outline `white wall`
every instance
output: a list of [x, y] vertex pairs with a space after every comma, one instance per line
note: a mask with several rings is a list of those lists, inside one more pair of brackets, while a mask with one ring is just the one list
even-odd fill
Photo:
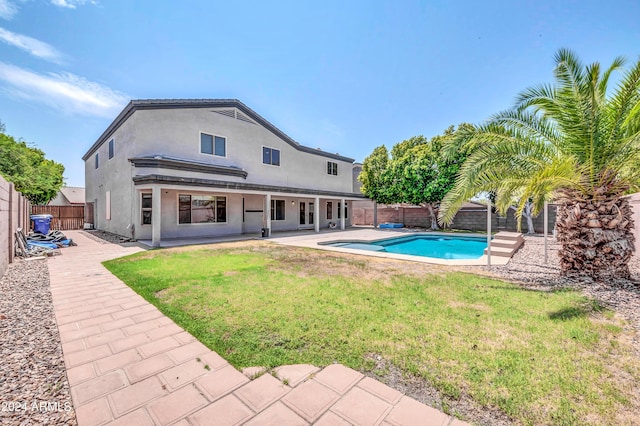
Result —
[[[95, 153], [85, 161], [85, 194], [86, 202], [94, 202], [94, 213], [96, 217], [95, 228], [125, 236], [132, 236], [131, 230], [127, 228], [129, 224], [134, 223], [138, 228], [139, 220], [133, 222], [138, 202], [138, 196], [132, 180], [133, 168], [128, 159], [135, 155], [136, 144], [135, 125], [136, 118], [134, 114], [104, 143], [97, 150], [99, 157], [99, 168], [95, 169]], [[105, 220], [106, 194], [109, 190], [111, 194], [111, 203], [112, 209], [111, 220]], [[108, 159], [108, 142], [113, 138], [115, 145], [114, 158]]]
[[[85, 161], [86, 202], [95, 202], [96, 228], [126, 236], [133, 236], [130, 224], [135, 226], [135, 238], [151, 239], [151, 225], [141, 225], [140, 188], [133, 185], [132, 176], [154, 174], [249, 183], [350, 193], [353, 189], [352, 163], [299, 151], [260, 125], [249, 123], [213, 112], [208, 108], [180, 109], [137, 110]], [[199, 193], [194, 191], [170, 189], [162, 192], [162, 238], [238, 234], [246, 231], [242, 222], [242, 194], [226, 194], [228, 223], [224, 224], [201, 224], [177, 225], [177, 193]], [[135, 168], [129, 158], [160, 155], [218, 165], [239, 167], [248, 172], [247, 178], [159, 168]], [[220, 157], [200, 153], [200, 132], [222, 136], [227, 138], [226, 157]], [[272, 222], [272, 230], [298, 229], [298, 199], [286, 197], [286, 220]], [[262, 164], [262, 146], [279, 149], [281, 153], [280, 167]], [[320, 227], [328, 227], [325, 208], [327, 201], [322, 201], [320, 208]], [[245, 196], [245, 210], [248, 203], [262, 205], [262, 196]], [[327, 174], [327, 161], [338, 163], [338, 176]], [[107, 190], [111, 198], [111, 220], [106, 220], [105, 211]], [[108, 144], [112, 138], [115, 144], [114, 159], [108, 159]], [[337, 200], [333, 200], [334, 212], [332, 222], [337, 223]], [[95, 169], [95, 154], [99, 154], [99, 168]], [[213, 188], [208, 194], [224, 194]]]
[[[240, 167], [248, 172], [247, 179], [210, 175], [209, 179], [219, 179], [269, 185], [325, 190], [351, 193], [353, 189], [352, 172], [352, 164], [347, 162], [299, 151], [260, 125], [249, 123], [213, 112], [209, 109], [190, 109], [140, 110], [133, 113], [136, 138], [135, 156], [162, 155], [219, 165]], [[227, 137], [226, 158], [200, 153], [200, 132]], [[262, 162], [262, 146], [281, 150], [281, 166], [266, 165]], [[338, 163], [338, 176], [327, 174], [327, 161]], [[176, 170], [163, 170], [164, 174], [180, 176], [186, 173]], [[136, 172], [143, 175], [150, 173], [149, 169], [141, 168]]]

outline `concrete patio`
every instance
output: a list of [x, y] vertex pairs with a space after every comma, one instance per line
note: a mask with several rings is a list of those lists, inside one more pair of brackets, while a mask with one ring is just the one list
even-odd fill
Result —
[[311, 365], [281, 366], [274, 375], [267, 373], [251, 381], [253, 371], [240, 372], [220, 356], [203, 345], [105, 269], [100, 262], [143, 250], [137, 247], [124, 247], [91, 239], [81, 232], [67, 233], [79, 246], [64, 249], [63, 255], [48, 259], [53, 300], [60, 333], [69, 383], [79, 426], [111, 424], [132, 425], [230, 425], [241, 424], [264, 425], [464, 425], [467, 424], [402, 394], [397, 391], [352, 369], [336, 364], [320, 369]]

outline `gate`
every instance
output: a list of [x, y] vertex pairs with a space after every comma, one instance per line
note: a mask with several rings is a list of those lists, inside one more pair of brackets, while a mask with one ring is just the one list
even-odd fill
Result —
[[49, 214], [53, 216], [51, 227], [52, 230], [74, 230], [83, 229], [85, 216], [85, 206], [58, 206], [34, 205], [31, 210], [31, 214]]

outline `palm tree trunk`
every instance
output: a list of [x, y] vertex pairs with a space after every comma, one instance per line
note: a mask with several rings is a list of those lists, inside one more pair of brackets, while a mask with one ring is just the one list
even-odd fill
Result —
[[533, 221], [533, 217], [532, 213], [533, 203], [529, 201], [528, 200], [525, 206], [524, 212], [523, 212], [527, 222], [528, 234], [535, 234], [535, 229]]
[[615, 278], [630, 278], [628, 263], [635, 249], [634, 243], [632, 211], [627, 198], [613, 197], [607, 199], [587, 198], [579, 194], [574, 193], [559, 205], [556, 223], [557, 237], [562, 246], [559, 253], [562, 274], [567, 276], [588, 277], [597, 280], [605, 280]]

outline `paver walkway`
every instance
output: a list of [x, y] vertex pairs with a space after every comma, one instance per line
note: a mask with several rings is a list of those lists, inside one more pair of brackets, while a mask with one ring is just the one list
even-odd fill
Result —
[[241, 424], [264, 425], [463, 425], [467, 424], [425, 405], [351, 369], [338, 364], [328, 366], [322, 370], [310, 365], [283, 366], [277, 369], [277, 378], [268, 373], [252, 381], [233, 367], [216, 353], [208, 349], [105, 269], [99, 262], [135, 252], [141, 249], [94, 241], [80, 232], [67, 232], [79, 246], [63, 249], [63, 255], [48, 259], [53, 299], [74, 406], [80, 426], [110, 424], [133, 425], [224, 425]]

